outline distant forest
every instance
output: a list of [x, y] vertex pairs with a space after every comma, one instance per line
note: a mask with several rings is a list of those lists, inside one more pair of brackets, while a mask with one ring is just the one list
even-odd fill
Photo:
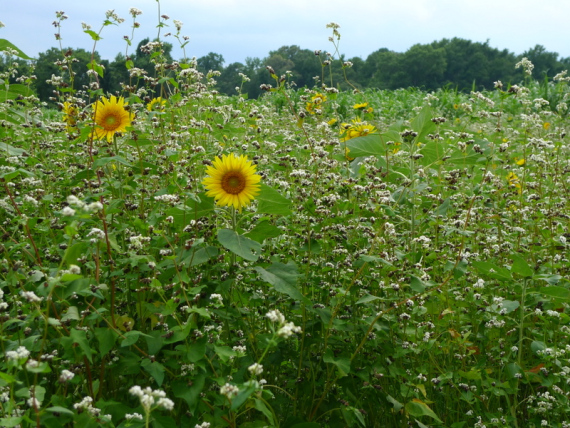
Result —
[[[358, 88], [392, 89], [414, 87], [426, 90], [433, 90], [445, 87], [460, 91], [491, 89], [495, 81], [500, 80], [505, 84], [518, 83], [524, 79], [523, 69], [515, 69], [515, 64], [524, 56], [534, 64], [533, 77], [538, 80], [550, 79], [558, 73], [569, 68], [570, 58], [560, 58], [558, 53], [548, 51], [540, 44], [518, 55], [511, 52], [490, 47], [488, 42], [482, 43], [456, 38], [425, 44], [416, 44], [402, 54], [383, 48], [371, 53], [366, 59], [338, 57], [329, 62], [330, 57], [324, 52], [314, 51], [296, 46], [285, 46], [270, 52], [266, 58], [246, 58], [245, 63], [237, 62], [226, 64], [222, 55], [213, 53], [197, 58], [197, 69], [204, 73], [214, 69], [221, 73], [216, 79], [219, 92], [229, 95], [237, 94], [236, 87], [242, 87], [242, 93], [247, 93], [250, 98], [258, 97], [262, 91], [259, 85], [273, 83], [265, 66], [271, 66], [279, 77], [289, 71], [287, 79], [298, 88], [319, 85], [336, 86], [341, 89]], [[48, 101], [53, 94], [53, 86], [45, 82], [54, 75], [61, 76], [60, 66], [64, 56], [73, 57], [72, 67], [75, 74], [74, 89], [81, 89], [89, 84], [88, 67], [92, 59], [92, 53], [82, 49], [63, 49], [52, 48], [39, 54], [32, 72], [29, 62], [19, 60], [19, 74], [36, 75], [35, 90], [41, 101]], [[149, 76], [155, 76], [154, 65], [143, 47], [150, 39], [140, 41], [135, 52], [128, 58], [121, 54], [117, 55], [113, 61], [102, 60], [96, 51], [94, 57], [95, 61], [104, 67], [104, 75], [99, 80], [103, 91], [111, 93], [123, 93], [122, 82], [129, 82], [129, 72], [126, 66], [128, 59], [134, 67], [146, 70]], [[172, 62], [172, 44], [164, 43], [164, 57]], [[7, 58], [0, 55], [0, 71], [7, 70]], [[240, 73], [250, 80], [244, 82]]]

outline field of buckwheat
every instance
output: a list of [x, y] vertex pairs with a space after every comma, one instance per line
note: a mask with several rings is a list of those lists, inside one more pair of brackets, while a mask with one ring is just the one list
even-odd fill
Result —
[[[121, 93], [105, 94], [98, 85], [106, 72], [93, 61], [87, 87], [73, 88], [73, 54], [62, 53], [58, 75], [52, 76], [53, 104], [43, 105], [33, 93], [33, 76], [22, 76], [15, 65], [0, 77], [0, 427], [260, 427], [305, 428], [332, 427], [570, 427], [570, 297], [569, 228], [570, 146], [568, 132], [569, 77], [562, 72], [551, 82], [496, 83], [494, 91], [464, 93], [448, 90], [340, 91], [323, 76], [312, 89], [292, 87], [293, 76], [276, 74], [269, 65], [267, 71], [274, 81], [259, 99], [220, 95], [215, 89], [216, 72], [200, 73], [194, 59], [166, 63], [160, 40], [146, 46], [157, 75], [150, 76], [126, 62], [129, 75]], [[4, 39], [0, 43], [8, 64], [26, 55]], [[529, 76], [533, 65], [525, 59], [518, 64]], [[332, 23], [333, 41], [341, 37]]]

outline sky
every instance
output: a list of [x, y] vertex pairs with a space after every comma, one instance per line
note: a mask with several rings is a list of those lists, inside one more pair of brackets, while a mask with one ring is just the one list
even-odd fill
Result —
[[[520, 54], [538, 44], [543, 45], [547, 51], [560, 53], [560, 57], [570, 57], [570, 24], [570, 0], [426, 0], [292, 0], [282, 1], [260, 0], [159, 0], [0, 0], [0, 21], [5, 25], [0, 30], [0, 39], [6, 39], [32, 57], [60, 44], [55, 38], [56, 28], [52, 25], [59, 10], [68, 16], [61, 28], [62, 47], [93, 49], [93, 39], [82, 30], [82, 22], [87, 23], [95, 33], [100, 30], [107, 10], [112, 10], [125, 20], [122, 24], [103, 27], [96, 49], [103, 59], [113, 60], [118, 53], [132, 53], [139, 41], [146, 37], [156, 38], [159, 12], [169, 17], [166, 23], [169, 27], [161, 29], [161, 38], [173, 44], [173, 57], [178, 60], [185, 55], [173, 36], [162, 38], [166, 32], [176, 32], [173, 20], [181, 21], [183, 25], [180, 35], [189, 37], [185, 56], [198, 58], [212, 52], [222, 55], [227, 65], [233, 62], [245, 62], [247, 57], [265, 58], [271, 51], [287, 45], [297, 45], [304, 49], [334, 52], [334, 47], [328, 40], [333, 31], [327, 27], [331, 21], [340, 25], [340, 51], [347, 58], [360, 57], [365, 60], [369, 54], [381, 48], [404, 52], [416, 43], [425, 44], [445, 38], [457, 37], [477, 42], [487, 42], [492, 47]], [[133, 19], [128, 11], [134, 7], [144, 12], [136, 19], [141, 26], [134, 30], [133, 46], [128, 48], [123, 36], [131, 36]]]

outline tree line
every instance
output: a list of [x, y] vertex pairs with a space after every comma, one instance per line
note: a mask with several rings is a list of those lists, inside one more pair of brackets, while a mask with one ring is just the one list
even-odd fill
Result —
[[[312, 87], [323, 84], [343, 89], [358, 88], [394, 89], [412, 87], [430, 90], [446, 87], [463, 91], [490, 89], [498, 79], [506, 84], [520, 82], [524, 78], [522, 69], [516, 69], [514, 65], [525, 56], [534, 64], [533, 77], [538, 80], [549, 79], [570, 66], [570, 58], [560, 58], [558, 53], [548, 51], [540, 44], [518, 55], [505, 49], [501, 50], [489, 46], [489, 42], [481, 43], [458, 38], [433, 41], [429, 44], [417, 44], [402, 53], [383, 48], [371, 53], [365, 60], [359, 57], [347, 58], [343, 55], [334, 57], [323, 51], [314, 51], [294, 45], [282, 47], [269, 53], [264, 59], [247, 57], [245, 62], [234, 62], [226, 65], [223, 56], [212, 52], [197, 59], [197, 69], [205, 74], [210, 70], [221, 72], [216, 78], [219, 92], [229, 95], [237, 94], [236, 87], [253, 99], [261, 94], [260, 85], [274, 83], [265, 68], [270, 65], [278, 76], [284, 75], [290, 83], [298, 87]], [[45, 82], [55, 75], [60, 75], [62, 59], [67, 55], [72, 57], [73, 85], [76, 90], [85, 87], [89, 84], [88, 68], [94, 59], [105, 70], [99, 80], [100, 87], [107, 93], [121, 93], [125, 89], [121, 84], [129, 81], [129, 71], [126, 64], [146, 71], [149, 76], [154, 76], [156, 70], [150, 56], [143, 48], [150, 40], [146, 39], [140, 42], [132, 56], [128, 58], [119, 53], [112, 62], [101, 58], [97, 52], [89, 52], [83, 49], [51, 49], [39, 54], [33, 65], [28, 61], [17, 59], [20, 76], [29, 72], [35, 75], [34, 88], [41, 101], [49, 101], [53, 94], [53, 86]], [[171, 44], [163, 42], [163, 56], [168, 61], [173, 61]], [[0, 71], [5, 71], [9, 66], [6, 56], [0, 56]]]

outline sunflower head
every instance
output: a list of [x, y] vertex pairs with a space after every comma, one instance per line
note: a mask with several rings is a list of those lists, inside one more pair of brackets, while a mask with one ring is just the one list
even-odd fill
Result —
[[106, 138], [108, 142], [111, 142], [113, 137], [116, 133], [126, 132], [126, 127], [130, 125], [135, 116], [124, 108], [129, 104], [125, 103], [123, 97], [118, 98], [112, 95], [110, 99], [103, 97], [93, 105], [95, 126], [95, 130], [96, 138], [100, 140]]
[[377, 129], [372, 125], [363, 122], [353, 121], [352, 125], [348, 124], [343, 124], [340, 131], [342, 135], [341, 141], [345, 142], [353, 138], [369, 135], [377, 132]]
[[165, 100], [161, 97], [156, 97], [151, 100], [147, 105], [147, 110], [150, 111], [160, 111], [164, 110], [164, 106], [166, 105], [166, 100]]
[[207, 190], [207, 195], [214, 198], [219, 206], [232, 206], [236, 209], [240, 210], [251, 203], [251, 202], [260, 191], [259, 182], [262, 177], [256, 174], [256, 166], [243, 155], [237, 156], [233, 154], [231, 155], [222, 155], [222, 158], [216, 157], [211, 166], [208, 167], [206, 171], [208, 175], [202, 182]]
[[78, 129], [76, 127], [79, 117], [79, 111], [77, 106], [67, 101], [63, 103], [63, 110], [64, 114], [62, 119], [66, 124], [66, 128], [68, 132], [72, 132]]

